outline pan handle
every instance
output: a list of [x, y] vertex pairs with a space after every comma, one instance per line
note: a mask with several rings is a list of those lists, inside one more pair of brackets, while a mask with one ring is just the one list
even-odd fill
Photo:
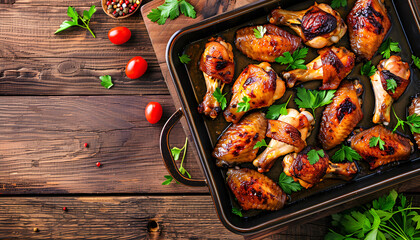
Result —
[[190, 186], [196, 187], [207, 186], [206, 180], [200, 180], [190, 179], [182, 175], [179, 171], [170, 150], [169, 141], [169, 136], [170, 132], [175, 125], [181, 118], [183, 115], [182, 109], [178, 109], [167, 121], [163, 127], [161, 132], [160, 139], [160, 149], [163, 160], [167, 169], [172, 177], [177, 181], [185, 185]]

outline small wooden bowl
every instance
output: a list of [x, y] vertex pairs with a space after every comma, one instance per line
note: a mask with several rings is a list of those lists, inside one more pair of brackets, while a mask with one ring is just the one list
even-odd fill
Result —
[[142, 0], [139, 0], [139, 4], [138, 5], [135, 9], [135, 10], [130, 13], [127, 14], [123, 16], [120, 16], [116, 17], [112, 14], [108, 13], [108, 8], [107, 3], [106, 5], [107, 0], [102, 0], [102, 8], [105, 13], [112, 18], [117, 19], [123, 19], [128, 17], [134, 14], [140, 7]]

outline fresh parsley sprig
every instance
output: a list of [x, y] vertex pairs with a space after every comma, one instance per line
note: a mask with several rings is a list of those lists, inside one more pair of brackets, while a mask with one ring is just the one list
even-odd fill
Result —
[[[184, 146], [180, 149], [181, 148], [174, 147], [171, 149], [171, 153], [175, 161], [179, 160], [179, 158], [182, 151], [183, 153], [183, 154], [181, 162], [179, 169], [179, 170], [184, 176], [185, 174], [189, 177], [187, 178], [191, 178], [191, 176], [188, 172], [183, 166], [183, 164], [185, 157], [187, 148], [188, 138], [186, 138]], [[166, 180], [161, 184], [164, 185], [168, 185], [172, 182], [173, 178], [173, 177], [169, 175], [165, 175], [164, 177]]]
[[311, 150], [307, 153], [309, 163], [312, 165], [318, 162], [321, 156], [322, 159], [325, 155], [325, 154], [324, 150], [320, 149], [320, 150], [313, 149]]
[[363, 158], [355, 151], [355, 150], [348, 146], [346, 146], [342, 144], [340, 149], [335, 152], [335, 153], [332, 157], [332, 161], [335, 162], [341, 162], [345, 160], [352, 162], [355, 160], [359, 160]]
[[383, 42], [379, 48], [379, 50], [377, 50], [381, 53], [383, 57], [387, 59], [390, 58], [391, 54], [391, 52], [399, 52], [402, 50], [399, 48], [399, 44], [398, 42], [394, 42], [389, 38]]
[[113, 85], [112, 79], [110, 75], [103, 75], [105, 76], [100, 76], [99, 78], [101, 81], [101, 85], [106, 88], [108, 89], [112, 87]]
[[319, 107], [321, 107], [328, 104], [332, 102], [332, 99], [336, 90], [308, 90], [304, 88], [297, 88], [297, 91], [296, 98], [294, 99], [299, 108], [311, 108], [314, 116], [315, 118], [315, 110]]
[[[91, 19], [93, 15], [96, 11], [96, 9], [95, 5], [92, 5], [89, 10], [89, 11], [84, 10], [83, 12], [83, 16], [80, 16], [77, 12], [74, 7], [69, 6], [67, 10], [67, 14], [71, 19], [71, 21], [63, 21], [63, 22], [60, 26], [60, 27], [54, 34], [58, 33], [69, 28], [73, 26], [78, 26], [86, 29], [91, 33], [94, 38], [96, 38], [95, 34], [92, 31], [89, 27], [89, 24]], [[83, 25], [79, 25], [79, 20], [81, 21]]]
[[415, 56], [416, 55], [412, 55], [412, 59], [415, 66], [419, 69], [420, 69], [420, 58]]
[[290, 194], [293, 192], [297, 192], [301, 190], [302, 190], [303, 187], [301, 186], [299, 182], [295, 182], [293, 179], [293, 177], [287, 175], [283, 172], [282, 172], [279, 177], [279, 182], [278, 180], [279, 185], [286, 194]]
[[266, 118], [269, 119], [274, 119], [274, 120], [278, 119], [280, 115], [288, 115], [287, 106], [292, 96], [291, 94], [290, 96], [287, 101], [288, 102], [278, 105], [273, 105], [268, 108], [268, 113], [267, 111]]
[[179, 55], [180, 62], [186, 64], [188, 64], [191, 60], [189, 55], [185, 54], [184, 54], [180, 56]]
[[263, 37], [267, 30], [266, 27], [262, 26], [257, 26], [257, 27], [253, 29], [254, 33], [254, 36], [258, 39], [263, 38]]
[[385, 150], [384, 149], [385, 142], [380, 138], [380, 136], [376, 137], [371, 137], [369, 140], [369, 147], [371, 148], [375, 147], [379, 145], [379, 149], [381, 150]]
[[346, 7], [347, 5], [347, 0], [332, 0], [331, 5], [332, 8], [335, 9], [341, 7]]
[[224, 110], [225, 109], [227, 105], [227, 101], [225, 97], [225, 95], [228, 93], [222, 94], [222, 91], [221, 90], [218, 86], [213, 93], [213, 95], [215, 98], [219, 103], [222, 110]]
[[233, 207], [232, 209], [232, 213], [233, 213], [238, 216], [241, 217], [243, 217], [243, 215], [241, 211], [242, 210], [236, 207]]
[[266, 143], [265, 139], [262, 139], [262, 140], [258, 142], [254, 145], [253, 149], [264, 147], [268, 147], [267, 143]]
[[396, 87], [397, 89], [397, 84], [395, 80], [391, 78], [392, 79], [387, 79], [386, 81], [387, 85], [387, 89], [385, 90], [389, 90], [393, 92], [391, 93], [395, 93]]
[[305, 60], [304, 59], [306, 56], [308, 52], [308, 48], [305, 47], [294, 51], [292, 55], [290, 52], [287, 52], [283, 53], [283, 56], [278, 57], [274, 60], [278, 63], [284, 64], [288, 64], [286, 70], [290, 69], [288, 68], [297, 69], [307, 69], [306, 65], [304, 65]]
[[176, 19], [180, 14], [180, 12], [186, 16], [192, 18], [196, 18], [196, 11], [194, 10], [194, 6], [193, 6], [185, 0], [166, 0], [165, 3], [152, 10], [151, 11], [147, 16], [152, 22], [156, 22], [160, 25], [166, 24], [165, 23], [168, 17], [172, 20]]
[[377, 70], [375, 66], [372, 65], [371, 61], [369, 61], [363, 65], [361, 69], [361, 73], [362, 75], [370, 77], [370, 76], [374, 75]]
[[395, 112], [394, 107], [393, 109], [393, 113], [397, 120], [398, 121], [396, 126], [394, 127], [393, 132], [395, 132], [400, 125], [402, 129], [404, 132], [404, 126], [405, 124], [409, 126], [411, 133], [420, 133], [420, 115], [414, 114], [408, 116], [406, 121], [403, 120], [399, 118]]
[[249, 111], [250, 107], [250, 102], [249, 104], [250, 98], [246, 96], [245, 95], [242, 99], [242, 102], [240, 102], [237, 104], [238, 108], [237, 107], [237, 112], [245, 112]]

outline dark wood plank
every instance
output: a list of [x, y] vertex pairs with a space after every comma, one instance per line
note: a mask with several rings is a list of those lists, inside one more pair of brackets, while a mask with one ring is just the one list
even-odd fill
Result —
[[[167, 95], [156, 95], [147, 97], [135, 96], [62, 97], [1, 97], [0, 106], [0, 167], [0, 193], [9, 194], [106, 193], [178, 193], [195, 192], [208, 193], [208, 188], [193, 188], [175, 184], [171, 186], [162, 186], [163, 176], [168, 174], [163, 164], [158, 145], [161, 128], [168, 117], [175, 111], [171, 98]], [[159, 123], [154, 125], [147, 122], [144, 115], [144, 108], [149, 101], [158, 101], [163, 105], [164, 115]], [[194, 178], [203, 178], [191, 141], [185, 165]], [[172, 131], [171, 145], [181, 147], [184, 143], [185, 136], [180, 124]], [[98, 161], [102, 163], [101, 169], [95, 166]], [[84, 142], [89, 143], [89, 148], [84, 148]]]

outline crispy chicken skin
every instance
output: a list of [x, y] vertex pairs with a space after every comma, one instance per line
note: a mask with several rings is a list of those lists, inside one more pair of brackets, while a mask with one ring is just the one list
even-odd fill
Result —
[[246, 162], [252, 162], [256, 156], [259, 148], [253, 149], [255, 144], [265, 138], [265, 135], [267, 127], [267, 122], [263, 113], [257, 112], [244, 117], [239, 123], [231, 125], [223, 134], [220, 138], [215, 147], [212, 155], [216, 160], [216, 164], [219, 168], [226, 165], [229, 166]]
[[362, 59], [370, 60], [378, 49], [391, 26], [383, 0], [358, 0], [347, 17], [347, 24], [349, 28], [349, 34], [351, 47], [354, 52]]
[[274, 181], [262, 174], [254, 170], [244, 168], [242, 169], [229, 169], [227, 172], [227, 184], [237, 199], [242, 209], [245, 210], [253, 209], [268, 210], [274, 211], [282, 208], [286, 201], [286, 195], [278, 185]]
[[[358, 171], [358, 170], [354, 162], [350, 163], [332, 163], [330, 160], [328, 155], [324, 151], [324, 157], [319, 158], [318, 162], [311, 164], [308, 159], [308, 152], [315, 148], [311, 147], [308, 147], [299, 153], [293, 153], [288, 155], [284, 157], [283, 162], [283, 169], [286, 175], [292, 176], [295, 181], [299, 181], [300, 184], [307, 189], [326, 178], [340, 178], [346, 180], [351, 180]], [[319, 147], [314, 149], [319, 150]]]
[[218, 114], [222, 111], [219, 104], [213, 95], [214, 91], [223, 84], [232, 82], [234, 73], [234, 64], [232, 46], [224, 41], [221, 37], [215, 38], [211, 38], [205, 47], [205, 49], [201, 57], [199, 67], [203, 74], [205, 79], [207, 91], [202, 102], [198, 107], [198, 111], [212, 118], [216, 118]]
[[[404, 160], [408, 159], [412, 150], [413, 145], [409, 139], [402, 136], [396, 133], [392, 133], [392, 132], [381, 125], [378, 125], [367, 130], [361, 132], [355, 135], [350, 138], [352, 148], [359, 153], [370, 166], [371, 171], [372, 170], [378, 167], [395, 161]], [[381, 150], [378, 145], [374, 147], [370, 147], [369, 142], [372, 137], [378, 137], [385, 142], [384, 146], [384, 150]]]
[[244, 54], [253, 60], [271, 62], [275, 62], [275, 58], [282, 56], [284, 52], [288, 52], [292, 53], [300, 46], [302, 42], [301, 38], [291, 34], [288, 32], [274, 25], [270, 24], [263, 25], [267, 30], [262, 38], [256, 38], [253, 30], [256, 29], [256, 26], [246, 27], [237, 30], [235, 40], [235, 46]]
[[[420, 96], [415, 96], [417, 97], [413, 98], [412, 103], [409, 108], [409, 115], [411, 115], [415, 114], [420, 115]], [[414, 133], [414, 138], [416, 142], [418, 148], [420, 149], [420, 134], [416, 133]]]
[[[375, 98], [375, 112], [373, 118], [373, 123], [383, 123], [384, 125], [388, 125], [390, 121], [390, 115], [391, 109], [393, 102], [399, 98], [404, 92], [410, 82], [410, 69], [408, 63], [402, 62], [401, 57], [397, 56], [392, 56], [388, 59], [384, 59], [378, 64], [376, 73], [371, 76], [371, 82], [373, 87]], [[387, 80], [391, 80], [389, 79], [394, 79], [397, 85], [395, 92], [387, 90]]]
[[295, 87], [296, 81], [305, 82], [315, 80], [323, 80], [323, 84], [320, 88], [320, 90], [326, 90], [337, 89], [341, 81], [353, 70], [355, 63], [355, 55], [350, 51], [343, 47], [332, 47], [328, 48], [325, 48], [318, 51], [320, 55], [312, 61], [306, 65], [308, 69], [296, 69], [282, 74], [289, 88]]
[[338, 12], [334, 11], [328, 4], [316, 4], [305, 10], [299, 11], [289, 11], [279, 8], [272, 11], [269, 19], [270, 23], [277, 25], [286, 25], [293, 29], [303, 40], [306, 45], [315, 48], [322, 48], [338, 42], [345, 34], [348, 28]]
[[249, 98], [250, 110], [270, 106], [278, 99], [282, 97], [285, 91], [285, 83], [276, 73], [268, 62], [263, 62], [258, 65], [248, 65], [242, 72], [232, 87], [233, 96], [229, 105], [224, 112], [224, 116], [227, 122], [237, 123], [246, 112], [238, 112], [238, 103], [242, 102], [245, 96]]
[[320, 127], [319, 139], [322, 144], [324, 150], [330, 150], [342, 142], [343, 142], [356, 126], [363, 118], [363, 113], [361, 107], [362, 100], [359, 98], [364, 90], [362, 86], [357, 80], [353, 82], [343, 82], [340, 87], [335, 93], [335, 95], [330, 104], [324, 110]]
[[[312, 114], [306, 111], [299, 112], [298, 110], [292, 109], [287, 109], [288, 113], [287, 115], [281, 115], [278, 119], [280, 122], [279, 126], [283, 126], [287, 125], [287, 128], [276, 128], [275, 123], [267, 132], [266, 136], [270, 136], [274, 137], [270, 141], [267, 148], [253, 161], [253, 165], [258, 168], [258, 172], [265, 172], [269, 171], [277, 159], [277, 158], [293, 152], [299, 152], [302, 148], [301, 142], [296, 140], [297, 135], [296, 130], [300, 133], [301, 140], [306, 144], [306, 138], [309, 136], [315, 122]], [[282, 130], [284, 133], [278, 132]]]

